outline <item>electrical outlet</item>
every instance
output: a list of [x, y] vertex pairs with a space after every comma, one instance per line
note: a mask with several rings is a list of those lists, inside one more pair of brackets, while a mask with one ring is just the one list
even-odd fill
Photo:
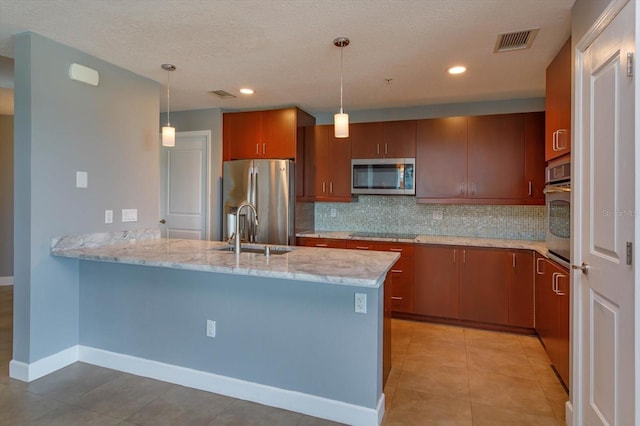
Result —
[[337, 217], [337, 212], [335, 208], [331, 208], [330, 212], [330, 216], [333, 218]]
[[208, 337], [215, 338], [216, 336], [216, 321], [211, 320], [207, 320], [206, 323], [206, 336]]
[[355, 293], [355, 312], [358, 313], [362, 313], [366, 314], [367, 312], [367, 295], [363, 293]]
[[113, 222], [113, 210], [105, 210], [105, 224], [112, 224]]
[[443, 211], [439, 210], [435, 210], [432, 212], [432, 216], [433, 220], [442, 220], [443, 218]]

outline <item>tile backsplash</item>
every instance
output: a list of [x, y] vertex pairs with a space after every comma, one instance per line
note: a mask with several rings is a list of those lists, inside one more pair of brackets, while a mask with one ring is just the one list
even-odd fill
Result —
[[533, 240], [545, 240], [545, 206], [507, 205], [503, 206], [471, 205], [416, 204], [415, 197], [403, 196], [366, 196], [360, 195], [357, 202], [347, 203], [337, 203], [315, 202], [315, 230], [320, 231], [362, 231], [412, 233], [434, 235]]

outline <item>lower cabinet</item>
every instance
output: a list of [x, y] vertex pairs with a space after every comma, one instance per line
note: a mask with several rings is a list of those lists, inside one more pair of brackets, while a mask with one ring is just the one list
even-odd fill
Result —
[[543, 343], [551, 361], [567, 387], [569, 383], [569, 327], [570, 275], [568, 270], [555, 262], [536, 254], [535, 270], [536, 292], [536, 304], [535, 309], [536, 323], [535, 328]]
[[406, 243], [397, 243], [363, 240], [348, 240], [346, 248], [350, 249], [369, 250], [398, 252], [401, 256], [392, 268], [390, 272], [391, 278], [390, 294], [391, 302], [391, 308], [393, 312], [414, 313], [414, 244]]
[[417, 245], [415, 249], [415, 313], [428, 316], [532, 329], [534, 325], [534, 294], [533, 255], [528, 251], [502, 249]]
[[330, 248], [346, 248], [346, 240], [342, 239], [319, 238], [309, 237], [297, 237], [296, 245], [301, 246], [313, 247]]
[[383, 387], [385, 385], [392, 366], [392, 352], [391, 348], [392, 340], [392, 332], [391, 319], [392, 315], [391, 298], [391, 292], [389, 291], [391, 284], [391, 275], [387, 274], [384, 284], [384, 294], [383, 317]]

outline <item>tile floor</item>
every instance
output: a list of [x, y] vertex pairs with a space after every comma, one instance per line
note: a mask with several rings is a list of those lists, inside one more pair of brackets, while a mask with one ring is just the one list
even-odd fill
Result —
[[[383, 425], [562, 425], [567, 395], [550, 368], [547, 356], [536, 338], [440, 325], [393, 320], [393, 366], [385, 390], [387, 405]], [[309, 426], [336, 425], [331, 422], [295, 413], [80, 363], [75, 364], [28, 384], [8, 378], [8, 363], [11, 357], [12, 337], [12, 287], [0, 287], [0, 426], [33, 425], [155, 425], [292, 425]]]

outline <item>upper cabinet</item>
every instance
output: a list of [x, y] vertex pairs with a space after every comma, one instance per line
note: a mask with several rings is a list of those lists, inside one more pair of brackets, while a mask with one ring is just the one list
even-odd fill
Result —
[[536, 113], [457, 117], [420, 120], [417, 127], [416, 186], [417, 201], [424, 203], [495, 204], [544, 204], [542, 189], [544, 182], [544, 113]]
[[355, 123], [350, 125], [350, 135], [352, 143], [351, 157], [355, 159], [380, 158], [414, 158], [416, 155], [416, 130], [417, 122], [414, 120], [406, 120], [404, 121], [372, 122], [370, 123]]
[[305, 198], [321, 201], [351, 201], [351, 187], [350, 183], [351, 161], [351, 138], [334, 138], [334, 125], [322, 125], [320, 126], [310, 126], [305, 129], [304, 174], [304, 194]]
[[299, 141], [303, 141], [304, 135], [304, 127], [315, 124], [315, 120], [312, 116], [297, 108], [293, 107], [284, 109], [227, 113], [223, 114], [223, 160], [267, 158], [294, 159], [299, 151], [297, 146]]
[[546, 108], [545, 159], [548, 161], [566, 154], [570, 153], [571, 149], [571, 39], [569, 39], [562, 48], [546, 70]]

